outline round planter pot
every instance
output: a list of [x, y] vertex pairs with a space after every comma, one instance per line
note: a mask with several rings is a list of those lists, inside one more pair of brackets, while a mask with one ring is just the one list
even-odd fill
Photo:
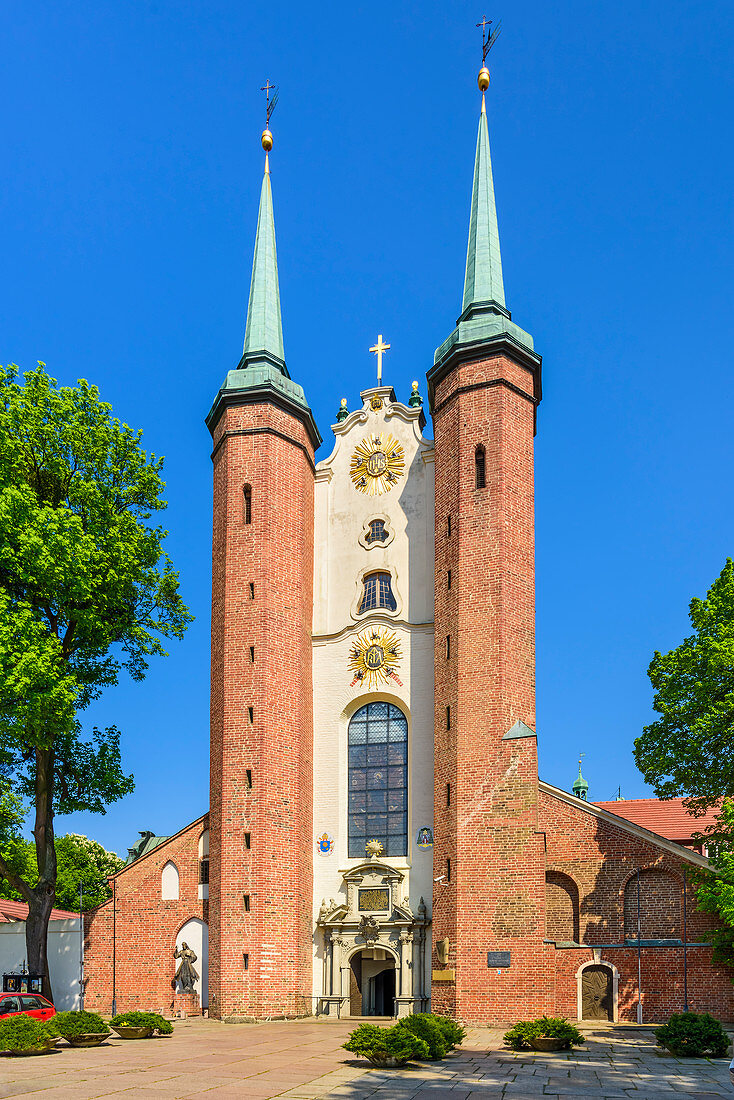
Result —
[[565, 1048], [566, 1044], [565, 1040], [557, 1038], [545, 1036], [538, 1036], [530, 1041], [531, 1048], [536, 1051], [543, 1052], [552, 1052], [559, 1051]]
[[93, 1047], [101, 1045], [105, 1040], [109, 1038], [109, 1032], [103, 1033], [85, 1033], [73, 1036], [66, 1037], [66, 1041], [73, 1047]]
[[37, 1046], [27, 1049], [2, 1051], [1, 1053], [6, 1056], [18, 1057], [39, 1055], [47, 1053], [55, 1048], [58, 1038], [53, 1038]]
[[154, 1029], [150, 1027], [126, 1026], [117, 1026], [111, 1025], [118, 1036], [124, 1039], [142, 1039], [150, 1037]]

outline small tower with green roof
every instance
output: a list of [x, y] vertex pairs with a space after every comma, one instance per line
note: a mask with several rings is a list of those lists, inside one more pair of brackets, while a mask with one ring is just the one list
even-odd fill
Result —
[[582, 775], [581, 768], [581, 760], [579, 760], [579, 764], [578, 775], [572, 786], [573, 793], [579, 798], [587, 801], [589, 785]]

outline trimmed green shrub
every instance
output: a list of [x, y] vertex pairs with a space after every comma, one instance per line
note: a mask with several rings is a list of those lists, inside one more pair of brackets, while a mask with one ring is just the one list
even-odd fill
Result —
[[171, 1034], [173, 1030], [173, 1024], [158, 1013], [138, 1011], [136, 1010], [114, 1016], [110, 1022], [113, 1027], [149, 1027], [160, 1034]]
[[44, 1046], [55, 1035], [45, 1022], [25, 1014], [22, 1013], [0, 1020], [0, 1051], [25, 1051]]
[[83, 1011], [67, 1011], [58, 1013], [48, 1021], [47, 1025], [54, 1034], [58, 1034], [65, 1038], [74, 1037], [84, 1034], [110, 1034], [110, 1029], [101, 1016], [96, 1013]]
[[433, 1060], [443, 1059], [451, 1047], [445, 1040], [443, 1031], [433, 1014], [412, 1014], [401, 1019], [396, 1026], [402, 1028], [421, 1039], [428, 1046], [428, 1059]]
[[394, 1059], [402, 1063], [415, 1059], [426, 1059], [430, 1057], [427, 1043], [405, 1028], [398, 1025], [388, 1028], [383, 1028], [368, 1024], [362, 1024], [351, 1033], [342, 1048], [364, 1057], [376, 1065], [384, 1064], [389, 1059]]
[[572, 1045], [581, 1045], [585, 1040], [576, 1027], [571, 1024], [564, 1018], [555, 1018], [544, 1016], [531, 1021], [521, 1021], [514, 1025], [504, 1036], [504, 1042], [513, 1050], [520, 1050], [531, 1049], [531, 1041], [542, 1036], [564, 1040], [563, 1049], [571, 1049]]
[[667, 1024], [657, 1029], [655, 1035], [658, 1045], [664, 1047], [676, 1056], [700, 1057], [708, 1054], [714, 1057], [721, 1057], [726, 1054], [729, 1046], [729, 1038], [719, 1022], [709, 1014], [698, 1014], [691, 1012], [672, 1014]]
[[425, 1014], [430, 1016], [437, 1024], [441, 1030], [443, 1035], [444, 1041], [450, 1050], [462, 1043], [466, 1035], [466, 1030], [456, 1021], [450, 1017], [436, 1014]]

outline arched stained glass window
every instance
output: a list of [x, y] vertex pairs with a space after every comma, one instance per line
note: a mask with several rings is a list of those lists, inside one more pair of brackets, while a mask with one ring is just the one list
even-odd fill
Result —
[[364, 591], [358, 609], [358, 614], [362, 614], [368, 611], [384, 608], [394, 611], [397, 605], [391, 586], [391, 576], [389, 572], [375, 572], [364, 577]]
[[350, 720], [348, 732], [348, 782], [349, 786], [348, 853], [349, 857], [364, 857], [366, 841], [377, 839], [382, 843], [385, 856], [403, 856], [407, 854], [407, 751], [408, 729], [406, 717], [398, 707], [386, 702], [374, 702], [360, 708]]

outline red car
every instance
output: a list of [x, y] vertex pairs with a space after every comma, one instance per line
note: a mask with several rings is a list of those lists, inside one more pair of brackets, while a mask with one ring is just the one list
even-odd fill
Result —
[[47, 1020], [56, 1015], [56, 1010], [51, 1002], [39, 994], [17, 993], [0, 993], [0, 1019], [4, 1019], [17, 1014], [23, 1013], [41, 1020]]

